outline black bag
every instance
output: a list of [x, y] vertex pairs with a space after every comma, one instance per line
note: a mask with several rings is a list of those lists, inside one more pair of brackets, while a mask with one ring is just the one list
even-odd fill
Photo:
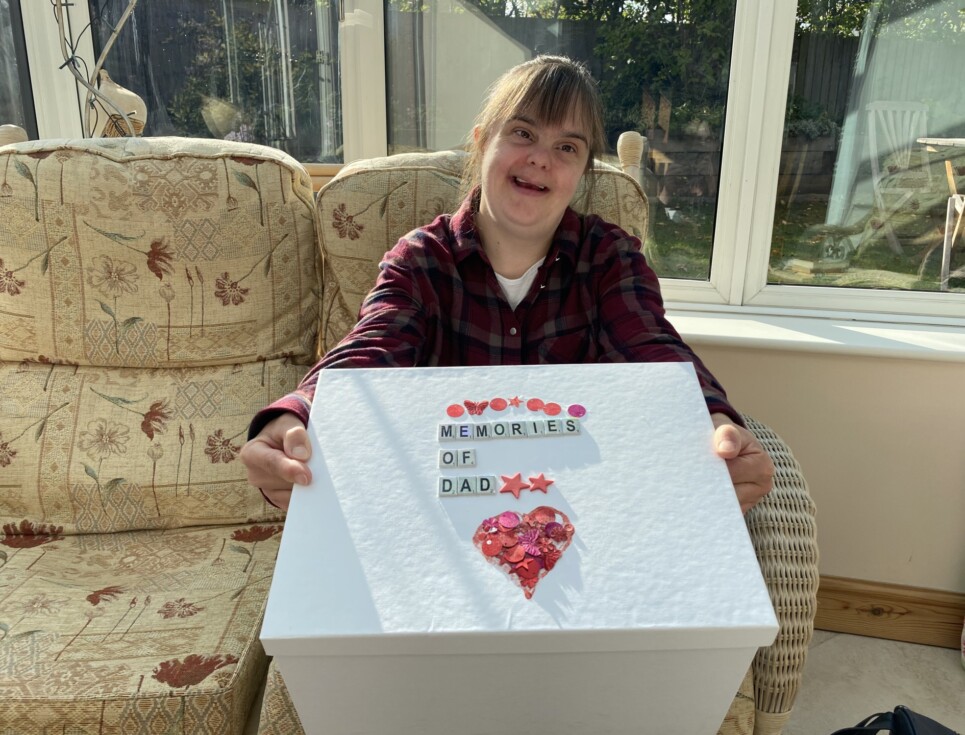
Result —
[[885, 731], [898, 735], [959, 735], [952, 730], [929, 718], [915, 712], [903, 706], [897, 706], [893, 712], [879, 713], [859, 723], [855, 727], [838, 730], [831, 735], [860, 735]]

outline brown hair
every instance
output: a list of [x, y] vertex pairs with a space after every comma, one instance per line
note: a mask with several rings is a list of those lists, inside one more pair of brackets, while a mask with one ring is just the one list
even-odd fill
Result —
[[479, 137], [470, 136], [468, 142], [469, 155], [464, 174], [465, 189], [470, 190], [480, 182], [483, 155], [497, 128], [514, 117], [527, 116], [542, 124], [563, 125], [573, 110], [577, 110], [577, 119], [584, 127], [588, 136], [588, 157], [586, 171], [588, 189], [592, 189], [593, 162], [606, 148], [602, 108], [596, 83], [584, 64], [562, 56], [540, 55], [507, 71], [490, 88], [486, 101], [476, 119]]

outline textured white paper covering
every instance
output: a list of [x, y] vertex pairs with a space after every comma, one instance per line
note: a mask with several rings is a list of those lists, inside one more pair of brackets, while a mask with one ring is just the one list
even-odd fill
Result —
[[[674, 632], [672, 647], [763, 645], [772, 639], [777, 626], [725, 464], [712, 450], [713, 427], [690, 363], [351, 370], [321, 372], [311, 422], [313, 484], [296, 488], [287, 520], [262, 634], [264, 640], [297, 642], [297, 647], [274, 647], [278, 653], [380, 653], [394, 637], [474, 639], [456, 634], [580, 631], [602, 649], [625, 646], [630, 639], [612, 633]], [[555, 568], [541, 580], [529, 601], [511, 576], [489, 562], [471, 542], [480, 521], [508, 509], [523, 512], [548, 504], [566, 513], [576, 528], [574, 539]], [[447, 405], [500, 396], [540, 399], [586, 407], [581, 436], [439, 442], [439, 423], [500, 420], [510, 416], [537, 417], [523, 407], [458, 419], [446, 416]], [[512, 475], [518, 472], [526, 479], [541, 472], [554, 481], [547, 494], [523, 490], [518, 501], [509, 495], [438, 498], [438, 478], [446, 474]], [[438, 469], [438, 452], [443, 447], [475, 448], [478, 466], [471, 469]], [[638, 635], [630, 647], [651, 645]], [[526, 636], [541, 651], [540, 636]], [[476, 641], [485, 652], [487, 636]]]

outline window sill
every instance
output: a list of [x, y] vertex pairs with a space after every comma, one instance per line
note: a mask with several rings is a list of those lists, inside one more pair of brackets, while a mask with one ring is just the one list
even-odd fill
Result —
[[687, 342], [695, 346], [703, 345], [759, 349], [768, 349], [937, 361], [965, 362], [965, 321], [948, 319], [939, 324], [921, 324], [895, 317], [870, 318], [866, 315], [826, 314], [795, 311], [783, 313], [749, 307], [715, 307], [669, 302], [667, 306], [669, 319]]

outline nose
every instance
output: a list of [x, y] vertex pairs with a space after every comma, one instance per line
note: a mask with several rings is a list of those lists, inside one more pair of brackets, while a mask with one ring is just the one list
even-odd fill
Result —
[[541, 145], [534, 145], [530, 150], [528, 159], [528, 163], [544, 169], [548, 167], [550, 160], [550, 152]]

